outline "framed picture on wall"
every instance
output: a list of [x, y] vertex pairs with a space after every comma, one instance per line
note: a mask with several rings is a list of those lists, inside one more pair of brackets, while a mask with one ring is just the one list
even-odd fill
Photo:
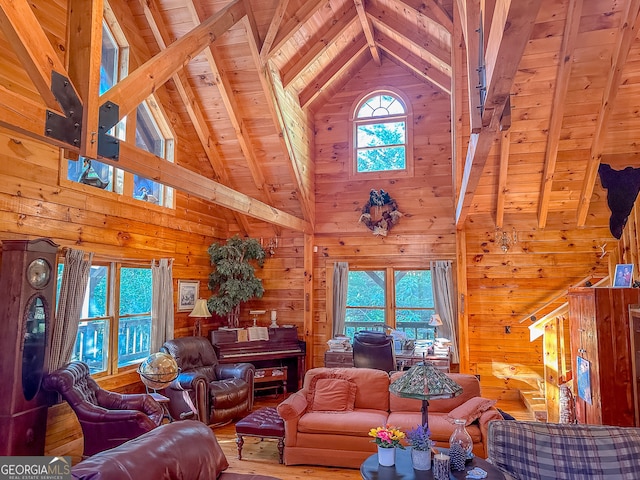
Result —
[[633, 279], [633, 264], [617, 264], [615, 271], [614, 283], [613, 287], [631, 287]]
[[199, 292], [199, 281], [185, 280], [178, 280], [178, 302], [177, 311], [192, 311], [195, 305]]
[[591, 388], [590, 377], [590, 362], [584, 358], [577, 356], [577, 364], [576, 366], [578, 371], [577, 378], [577, 391], [578, 397], [582, 399], [589, 404], [592, 404]]

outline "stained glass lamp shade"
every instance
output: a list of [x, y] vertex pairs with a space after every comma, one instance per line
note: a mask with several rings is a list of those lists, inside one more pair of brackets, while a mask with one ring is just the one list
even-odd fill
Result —
[[461, 394], [463, 391], [462, 387], [441, 371], [439, 370], [430, 362], [423, 360], [422, 362], [412, 367], [403, 375], [392, 383], [389, 388], [390, 392], [402, 398], [411, 398], [422, 400], [422, 424], [428, 427], [428, 407], [430, 399], [442, 399], [455, 397]]

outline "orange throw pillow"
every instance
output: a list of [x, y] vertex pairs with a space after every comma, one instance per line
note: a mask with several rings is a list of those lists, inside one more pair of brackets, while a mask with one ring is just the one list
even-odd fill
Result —
[[349, 412], [354, 410], [354, 406], [356, 393], [356, 384], [347, 380], [335, 378], [314, 378], [312, 382], [310, 395], [311, 399], [309, 406], [308, 411], [322, 412], [341, 413]]

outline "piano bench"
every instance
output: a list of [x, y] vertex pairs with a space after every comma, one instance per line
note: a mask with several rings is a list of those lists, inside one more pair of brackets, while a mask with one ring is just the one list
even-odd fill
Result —
[[235, 426], [237, 438], [236, 440], [238, 451], [238, 459], [241, 460], [242, 448], [244, 443], [243, 436], [258, 437], [262, 439], [266, 438], [278, 440], [277, 446], [279, 454], [279, 463], [283, 464], [284, 442], [284, 437], [285, 433], [284, 422], [278, 413], [275, 407], [263, 407], [253, 412], [246, 417], [238, 421]]

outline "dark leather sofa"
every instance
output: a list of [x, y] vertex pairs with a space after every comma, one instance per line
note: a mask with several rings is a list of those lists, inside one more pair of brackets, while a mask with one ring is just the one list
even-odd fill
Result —
[[198, 421], [192, 419], [163, 425], [117, 447], [94, 455], [72, 467], [72, 478], [76, 480], [241, 480], [279, 480], [274, 477], [250, 474], [240, 474], [226, 471], [229, 467], [228, 462], [215, 436], [209, 427]]

